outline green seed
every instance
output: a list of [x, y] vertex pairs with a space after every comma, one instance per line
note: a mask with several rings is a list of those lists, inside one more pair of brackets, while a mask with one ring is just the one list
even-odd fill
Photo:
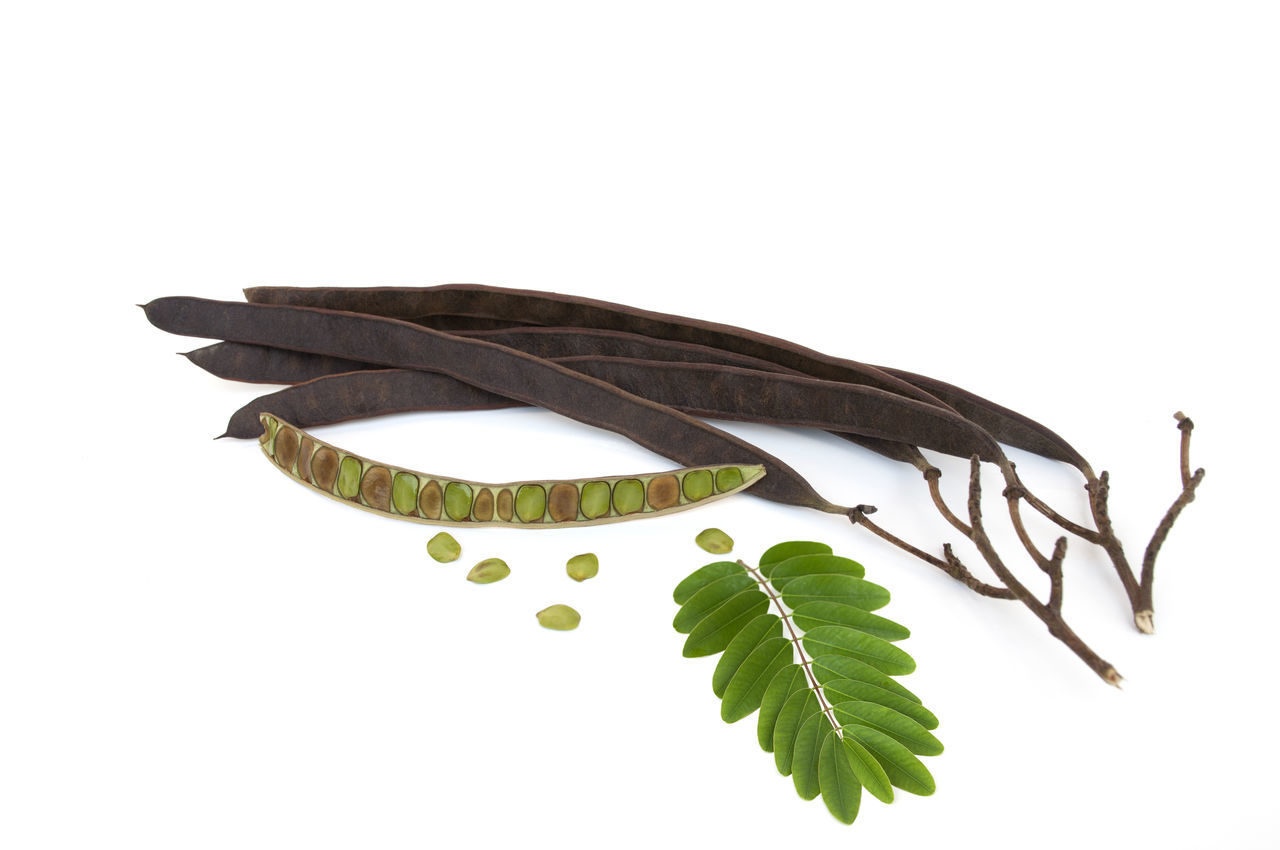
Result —
[[349, 499], [354, 499], [359, 491], [363, 465], [360, 459], [347, 454], [341, 461], [337, 485], [340, 494]]
[[703, 469], [690, 472], [685, 475], [682, 484], [684, 495], [691, 501], [698, 501], [711, 495], [713, 491], [713, 481], [711, 471]]
[[510, 568], [503, 560], [496, 558], [491, 558], [482, 561], [475, 565], [467, 575], [467, 580], [480, 584], [486, 584], [499, 581], [510, 575]]
[[523, 485], [517, 490], [515, 501], [515, 509], [517, 517], [523, 522], [536, 522], [541, 520], [545, 512], [546, 506], [546, 491], [541, 485]]
[[728, 553], [733, 549], [734, 540], [718, 528], [708, 528], [699, 533], [694, 540], [698, 546], [710, 553], [719, 554]]
[[637, 479], [625, 479], [615, 484], [613, 490], [613, 504], [619, 514], [624, 515], [639, 512], [644, 507], [645, 489], [643, 483]]
[[451, 482], [446, 485], [444, 492], [444, 509], [449, 518], [456, 521], [465, 521], [470, 517], [472, 498], [472, 491], [469, 485], [459, 482]]
[[598, 557], [594, 554], [587, 553], [571, 557], [566, 564], [567, 574], [574, 580], [579, 582], [597, 576], [599, 567]]
[[603, 481], [592, 481], [583, 485], [580, 504], [580, 508], [585, 518], [592, 519], [607, 515], [610, 509], [610, 488], [608, 483]]
[[727, 467], [717, 471], [715, 477], [715, 484], [718, 491], [723, 493], [734, 489], [741, 486], [743, 482], [743, 478], [741, 470], [736, 467]]
[[574, 609], [566, 605], [558, 604], [544, 609], [536, 614], [539, 624], [546, 628], [557, 630], [572, 630], [577, 628], [580, 623], [581, 615]]
[[394, 479], [393, 490], [393, 503], [397, 512], [403, 515], [411, 516], [415, 515], [418, 491], [418, 480], [416, 476], [408, 473], [397, 472]]
[[430, 539], [427, 544], [427, 552], [435, 561], [443, 563], [455, 561], [460, 556], [461, 548], [459, 543], [448, 533], [440, 532]]

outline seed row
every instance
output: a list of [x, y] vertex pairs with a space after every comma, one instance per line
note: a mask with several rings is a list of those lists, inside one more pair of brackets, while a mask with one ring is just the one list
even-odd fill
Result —
[[524, 482], [494, 485], [445, 478], [397, 468], [366, 459], [324, 443], [279, 418], [263, 414], [259, 417], [264, 429], [260, 439], [264, 452], [283, 472], [329, 496], [374, 511], [421, 522], [448, 524], [505, 524], [534, 527], [607, 522], [683, 509], [730, 494], [757, 482], [765, 473], [759, 465], [725, 465], [690, 468], [639, 476], [547, 482]]

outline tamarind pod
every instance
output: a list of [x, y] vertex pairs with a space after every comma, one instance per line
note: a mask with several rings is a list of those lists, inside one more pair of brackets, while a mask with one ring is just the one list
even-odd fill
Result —
[[966, 390], [930, 378], [829, 356], [786, 340], [727, 325], [639, 309], [603, 301], [553, 293], [464, 284], [451, 284], [433, 287], [382, 287], [360, 288], [324, 287], [253, 287], [243, 291], [250, 302], [315, 306], [392, 316], [424, 316], [438, 313], [493, 318], [519, 319], [530, 324], [605, 328], [707, 345], [767, 360], [819, 378], [865, 384], [943, 406], [953, 406], [932, 392], [935, 388], [968, 410], [967, 418], [979, 419], [997, 441], [1072, 465], [1091, 476], [1089, 464], [1066, 440], [1042, 424]]
[[[846, 431], [854, 430], [862, 436], [882, 439], [907, 433], [910, 438], [899, 443], [920, 444], [964, 458], [979, 454], [994, 460], [1002, 457], [999, 447], [982, 431], [957, 415], [871, 388], [718, 365], [650, 361], [603, 357], [572, 357], [556, 361], [562, 365], [636, 395], [695, 416]], [[395, 370], [371, 370], [321, 378], [251, 401], [232, 416], [227, 434], [246, 438], [256, 433], [256, 412], [265, 411], [292, 418], [303, 427], [410, 409], [465, 409], [501, 403], [501, 398], [477, 396], [475, 389], [428, 372], [420, 377]]]
[[[467, 334], [473, 338], [496, 342], [538, 356], [557, 355], [548, 359], [566, 362], [588, 363], [593, 357], [564, 357], [565, 352], [620, 352], [651, 356], [656, 360], [685, 362], [704, 356], [706, 363], [731, 364], [795, 376], [802, 374], [764, 361], [703, 346], [653, 339], [623, 332], [549, 328]], [[193, 363], [222, 378], [263, 383], [304, 383], [319, 377], [351, 371], [377, 371], [374, 365], [304, 353], [224, 341], [186, 354]], [[419, 388], [410, 408], [365, 399], [366, 409], [351, 411], [346, 420], [409, 409], [462, 410], [511, 406], [486, 400], [448, 399]], [[916, 447], [905, 443], [828, 427], [829, 432], [890, 458], [923, 469], [929, 465]], [[293, 406], [272, 409], [280, 415], [307, 427], [337, 420], [307, 412], [308, 391], [279, 397], [267, 396], [273, 404]], [[255, 411], [244, 407], [234, 417], [225, 436], [247, 438], [256, 433]], [[722, 418], [758, 421], [749, 414], [739, 414]], [[645, 395], [641, 387], [633, 384], [626, 389], [638, 395]], [[326, 388], [326, 392], [338, 392], [342, 390]], [[980, 452], [988, 456], [990, 447]], [[970, 457], [972, 451], [959, 456]]]
[[847, 380], [942, 406], [941, 402], [908, 382], [863, 363], [831, 357], [782, 339], [727, 325], [633, 308], [625, 305], [562, 294], [469, 284], [450, 284], [427, 288], [395, 287], [346, 288], [336, 287], [254, 287], [243, 290], [249, 303], [307, 306], [395, 318], [423, 317], [442, 314], [517, 321], [532, 325], [604, 329], [706, 346], [769, 361], [826, 380]]
[[281, 305], [247, 304], [177, 296], [157, 299], [143, 306], [148, 320], [163, 330], [183, 335], [279, 347], [398, 367], [443, 373], [490, 392], [544, 408], [582, 422], [618, 433], [682, 466], [712, 465], [729, 461], [762, 465], [769, 473], [752, 492], [773, 501], [851, 516], [854, 508], [837, 505], [820, 496], [804, 478], [780, 460], [745, 441], [701, 421], [546, 360], [488, 342], [456, 336], [398, 320], [362, 314]]
[[521, 402], [482, 390], [442, 374], [403, 369], [371, 369], [322, 376], [260, 397], [243, 406], [232, 415], [222, 436], [244, 439], [256, 437], [260, 433], [259, 413], [267, 413], [305, 428], [396, 413], [427, 410], [444, 411], [486, 410], [526, 406]]
[[[458, 335], [496, 343], [546, 359], [588, 355], [670, 361], [719, 363], [753, 369], [799, 375], [804, 374], [767, 361], [706, 346], [652, 338], [624, 332], [579, 328], [522, 327], [509, 329], [452, 331]], [[252, 383], [299, 383], [326, 375], [380, 368], [375, 364], [235, 342], [219, 342], [184, 354], [195, 365], [221, 378]]]
[[669, 514], [717, 501], [759, 483], [766, 474], [763, 466], [747, 464], [721, 464], [639, 475], [487, 484], [405, 469], [364, 458], [322, 441], [285, 420], [264, 413], [259, 416], [261, 427], [260, 444], [264, 455], [289, 477], [328, 497], [371, 512], [413, 522], [457, 526], [479, 525], [539, 529], [602, 524]]

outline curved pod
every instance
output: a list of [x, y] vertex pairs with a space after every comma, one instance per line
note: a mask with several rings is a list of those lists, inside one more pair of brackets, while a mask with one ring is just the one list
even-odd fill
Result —
[[259, 445], [272, 464], [300, 483], [331, 498], [371, 512], [422, 523], [458, 526], [501, 526], [521, 528], [551, 528], [601, 524], [672, 513], [716, 501], [752, 486], [766, 474], [763, 465], [729, 464], [686, 468], [650, 474], [569, 480], [529, 481], [492, 484], [469, 481], [405, 469], [368, 459], [323, 442], [280, 418], [260, 413], [264, 431]]

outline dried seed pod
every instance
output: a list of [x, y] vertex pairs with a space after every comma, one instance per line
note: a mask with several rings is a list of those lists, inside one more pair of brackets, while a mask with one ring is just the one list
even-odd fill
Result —
[[[559, 481], [483, 484], [403, 469], [367, 459], [322, 442], [275, 416], [260, 414], [264, 435], [261, 448], [274, 465], [296, 480], [328, 496], [367, 510], [411, 521], [452, 525], [496, 525], [527, 528], [547, 528], [605, 523], [684, 510], [731, 495], [753, 485], [766, 475], [762, 465], [722, 465], [690, 468], [640, 476]], [[706, 485], [713, 480], [737, 485], [705, 496]]]
[[734, 543], [731, 537], [718, 528], [708, 528], [699, 533], [695, 539], [696, 544], [706, 551], [715, 554], [723, 554], [732, 551]]
[[460, 545], [448, 532], [439, 532], [428, 541], [427, 552], [436, 561], [443, 563], [455, 561], [460, 555], [461, 549]]
[[548, 607], [537, 613], [537, 618], [540, 624], [545, 628], [564, 631], [576, 629], [580, 623], [581, 617], [577, 611], [568, 605], [557, 604]]
[[511, 571], [509, 567], [503, 560], [496, 558], [489, 558], [478, 563], [468, 572], [467, 580], [478, 584], [486, 584], [499, 581], [509, 576]]
[[571, 557], [566, 564], [566, 570], [569, 577], [576, 581], [581, 582], [587, 579], [595, 577], [598, 573], [599, 565], [598, 557], [590, 552]]

